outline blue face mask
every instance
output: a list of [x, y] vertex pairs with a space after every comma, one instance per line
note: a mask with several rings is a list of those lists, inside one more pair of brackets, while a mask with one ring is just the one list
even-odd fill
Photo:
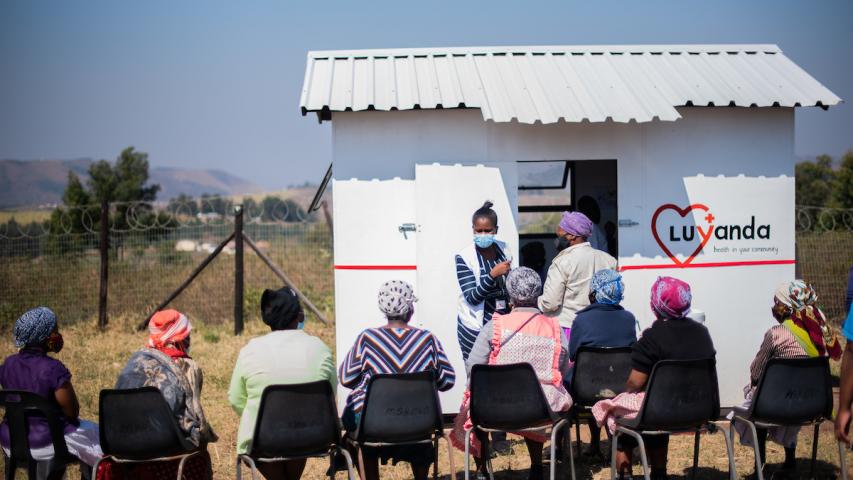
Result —
[[297, 328], [299, 330], [303, 330], [304, 328], [304, 320], [299, 322], [298, 321]]
[[491, 246], [495, 241], [495, 234], [474, 234], [474, 242], [477, 247], [482, 248], [487, 248]]

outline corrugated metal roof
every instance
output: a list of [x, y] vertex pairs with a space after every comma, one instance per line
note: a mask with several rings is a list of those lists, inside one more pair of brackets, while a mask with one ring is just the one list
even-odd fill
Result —
[[303, 115], [310, 111], [318, 112], [455, 108], [480, 108], [484, 119], [499, 122], [543, 123], [588, 121], [647, 122], [654, 119], [673, 121], [680, 118], [675, 106], [724, 106], [759, 107], [832, 106], [842, 100], [791, 61], [774, 45], [640, 45], [635, 46], [578, 46], [437, 48], [309, 52], [300, 105]]

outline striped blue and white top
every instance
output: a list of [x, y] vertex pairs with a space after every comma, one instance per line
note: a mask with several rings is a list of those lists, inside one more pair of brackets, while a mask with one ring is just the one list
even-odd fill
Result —
[[[496, 310], [497, 300], [503, 300], [506, 307], [498, 313], [508, 313], [508, 299], [497, 281], [491, 277], [489, 273], [495, 265], [506, 260], [504, 253], [498, 248], [496, 258], [492, 260], [485, 260], [477, 250], [477, 257], [480, 269], [479, 282], [460, 254], [455, 256], [457, 278], [465, 300], [472, 305], [484, 303], [483, 324], [489, 322]], [[457, 331], [458, 339], [464, 360], [466, 360], [473, 346], [479, 332], [479, 328], [474, 330], [457, 319]]]
[[353, 389], [347, 399], [347, 407], [357, 414], [362, 410], [370, 378], [375, 374], [411, 373], [426, 371], [434, 371], [438, 390], [443, 391], [451, 389], [455, 382], [455, 374], [442, 346], [436, 337], [429, 331], [412, 327], [406, 328], [393, 328], [381, 327], [364, 330], [358, 337], [340, 367], [339, 376], [341, 385]]

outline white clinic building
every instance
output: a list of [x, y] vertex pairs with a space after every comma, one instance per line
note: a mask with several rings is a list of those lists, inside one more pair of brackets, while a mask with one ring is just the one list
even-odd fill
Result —
[[794, 178], [794, 107], [831, 107], [842, 100], [786, 57], [776, 45], [631, 45], [627, 46], [541, 46], [309, 51], [300, 104], [303, 114], [315, 113], [320, 121], [332, 121], [336, 346], [339, 363], [360, 330], [384, 322], [375, 300], [380, 283], [397, 277], [413, 284], [419, 299], [413, 324], [436, 332], [458, 373], [457, 387], [442, 396], [445, 413], [457, 409], [465, 386], [464, 366], [456, 337], [457, 288], [453, 256], [472, 241], [470, 215], [487, 199], [494, 201], [499, 217], [498, 238], [507, 242], [515, 265], [528, 262], [519, 248], [537, 241], [546, 249], [546, 269], [555, 251], [553, 231], [560, 211], [575, 208], [581, 197], [592, 197], [600, 208], [598, 224], [623, 272], [626, 286], [624, 306], [636, 315], [641, 330], [654, 321], [649, 306], [649, 288], [658, 275], [672, 275], [692, 285], [694, 307], [703, 310], [716, 347], [722, 405], [740, 404], [752, 359], [773, 320], [769, 312], [775, 286], [795, 275]]

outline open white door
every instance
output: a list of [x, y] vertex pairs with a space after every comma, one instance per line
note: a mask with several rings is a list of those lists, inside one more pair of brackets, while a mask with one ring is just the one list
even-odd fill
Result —
[[486, 200], [492, 201], [499, 220], [498, 238], [508, 244], [508, 254], [517, 259], [518, 235], [516, 224], [517, 206], [517, 167], [515, 162], [470, 166], [433, 164], [416, 166], [415, 196], [418, 228], [417, 255], [417, 324], [433, 332], [443, 345], [456, 372], [457, 382], [453, 390], [441, 394], [442, 406], [445, 413], [457, 413], [467, 382], [465, 369], [456, 335], [456, 309], [458, 290], [455, 268], [455, 255], [472, 242], [471, 215]]

